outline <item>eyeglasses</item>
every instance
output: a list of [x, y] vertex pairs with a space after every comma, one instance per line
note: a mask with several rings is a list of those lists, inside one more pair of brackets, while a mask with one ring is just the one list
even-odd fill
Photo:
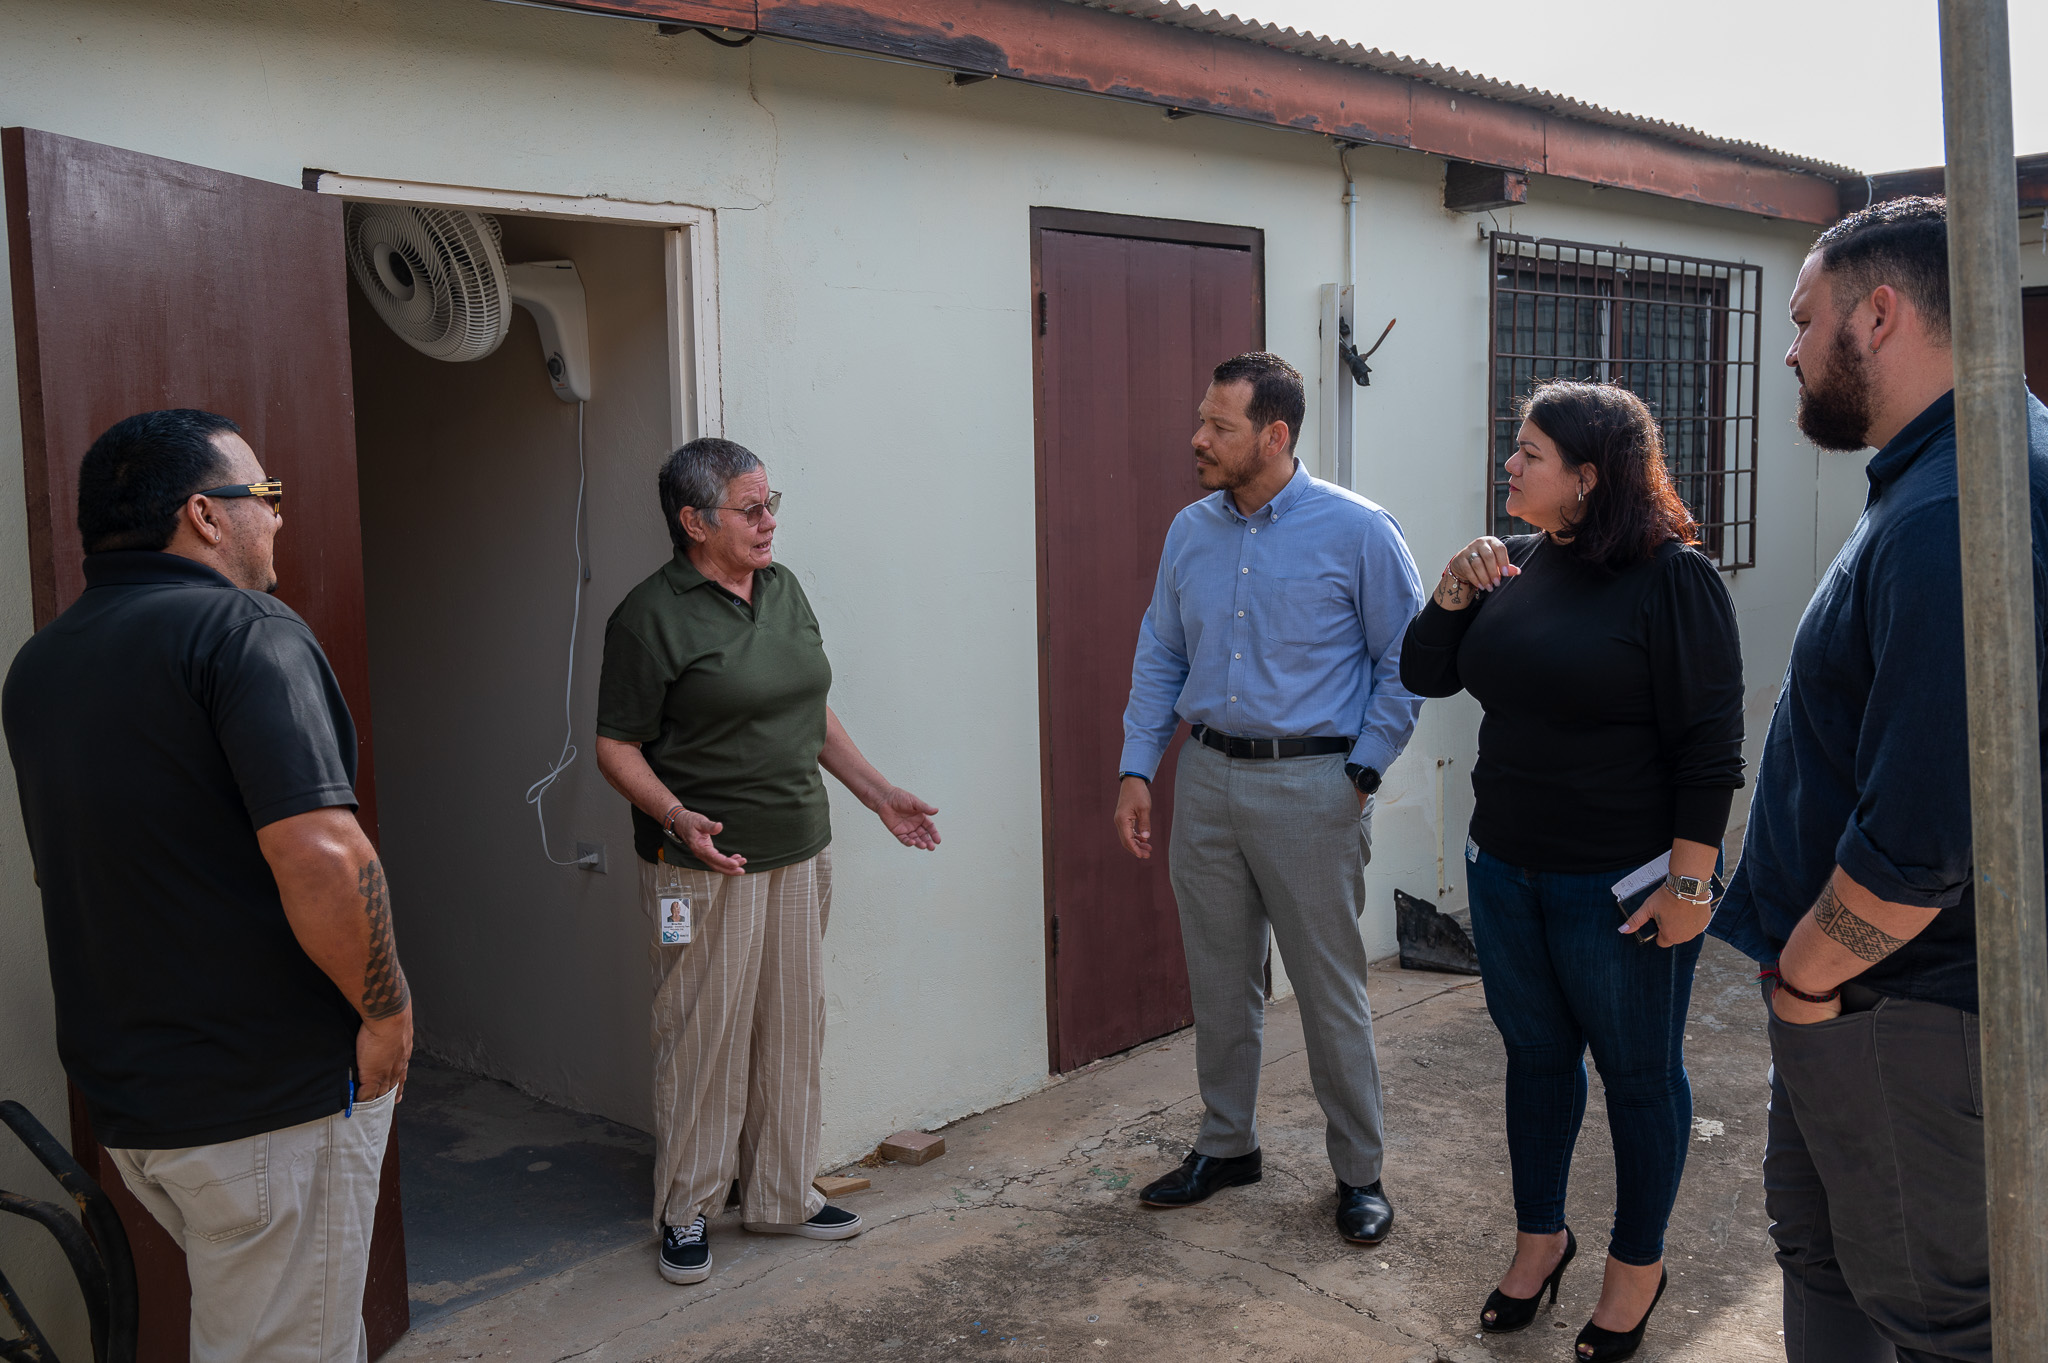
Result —
[[744, 516], [750, 526], [758, 526], [764, 514], [770, 516], [778, 516], [783, 494], [778, 491], [771, 491], [765, 501], [742, 507], [738, 506], [720, 506], [708, 508], [697, 508], [701, 511], [705, 510], [734, 511]]
[[264, 500], [275, 513], [281, 513], [283, 494], [283, 484], [281, 479], [271, 479], [264, 482], [225, 486], [203, 490], [193, 495], [221, 498], [255, 497]]

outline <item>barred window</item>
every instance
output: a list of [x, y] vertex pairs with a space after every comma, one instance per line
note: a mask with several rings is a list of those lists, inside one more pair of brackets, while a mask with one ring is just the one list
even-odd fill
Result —
[[1525, 533], [1532, 528], [1506, 515], [1506, 461], [1515, 446], [1517, 405], [1539, 381], [1556, 378], [1619, 383], [1639, 395], [1659, 422], [1675, 487], [1699, 523], [1702, 550], [1725, 570], [1755, 566], [1760, 266], [1495, 232], [1491, 302], [1490, 483], [1493, 534]]

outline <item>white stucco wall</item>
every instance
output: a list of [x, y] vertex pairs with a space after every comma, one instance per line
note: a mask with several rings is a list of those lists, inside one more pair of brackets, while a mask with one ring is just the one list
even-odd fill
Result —
[[[1314, 376], [1318, 291], [1341, 267], [1341, 183], [1328, 141], [995, 81], [954, 89], [941, 73], [758, 42], [738, 53], [639, 24], [459, 0], [105, 3], [15, 0], [0, 11], [0, 119], [296, 185], [307, 166], [366, 176], [700, 205], [717, 209], [725, 432], [761, 452], [790, 496], [778, 551], [803, 571], [836, 667], [834, 705], [878, 766], [940, 807], [945, 848], [929, 857], [898, 849], [843, 792], [835, 792], [838, 891], [828, 949], [827, 1156], [845, 1158], [897, 1127], [934, 1124], [1027, 1092], [1045, 1081], [1028, 208], [1038, 205], [1250, 225], [1265, 229], [1268, 343]], [[1484, 527], [1488, 256], [1471, 217], [1442, 210], [1440, 161], [1371, 148], [1352, 157], [1361, 179], [1359, 317], [1371, 335], [1389, 314], [1402, 319], [1359, 397], [1358, 487], [1399, 516], [1428, 580], [1453, 549]], [[1793, 431], [1782, 302], [1812, 232], [1725, 212], [1540, 179], [1504, 229], [1762, 263], [1765, 308], [1758, 568], [1731, 579], [1745, 637], [1755, 753], [1797, 613], [1860, 503], [1859, 461], [1817, 456]], [[1441, 842], [1458, 906], [1476, 708], [1464, 700], [1432, 703], [1382, 796], [1364, 929], [1374, 956], [1393, 950], [1392, 888], [1432, 895]], [[0, 812], [0, 961], [8, 1050], [33, 1092], [55, 1094], [33, 901], [12, 809]], [[0, 619], [10, 641], [28, 629], [17, 437], [0, 428], [0, 547], [10, 574]], [[507, 1047], [527, 998], [509, 990], [479, 1013], [480, 1047], [539, 1089], [644, 1125], [645, 1115], [551, 1078]], [[622, 816], [582, 806], [555, 837], [609, 842], [614, 892], [631, 873]], [[529, 690], [559, 678], [553, 609], [541, 614]], [[590, 1022], [588, 1045], [644, 1055], [644, 1029]], [[393, 876], [401, 951], [423, 904]], [[512, 800], [503, 815], [525, 846], [531, 815]], [[1437, 759], [1449, 760], [1440, 830]]]

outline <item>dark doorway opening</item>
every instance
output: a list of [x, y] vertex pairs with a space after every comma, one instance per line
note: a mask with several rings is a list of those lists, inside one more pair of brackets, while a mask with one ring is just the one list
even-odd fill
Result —
[[[670, 549], [650, 489], [669, 446], [672, 387], [666, 229], [649, 224], [495, 211], [496, 237], [508, 262], [572, 260], [585, 299], [592, 397], [582, 409], [553, 392], [533, 314], [514, 308], [503, 344], [481, 359], [455, 364], [418, 352], [381, 319], [356, 281], [348, 284], [370, 690], [382, 738], [383, 860], [394, 888], [394, 920], [418, 1007], [414, 1075], [393, 1121], [407, 1215], [407, 1291], [414, 1323], [427, 1324], [623, 1247], [648, 1242], [653, 1159], [646, 1034], [650, 995], [627, 808], [599, 775], [589, 752], [605, 615]], [[564, 742], [565, 704], [573, 706], [572, 738], [584, 750], [546, 794], [547, 841], [523, 796]], [[602, 870], [561, 864], [592, 844], [603, 854]]]
[[1042, 768], [1050, 1068], [1062, 1072], [1188, 1025], [1192, 1019], [1177, 909], [1166, 870], [1178, 734], [1154, 781], [1153, 859], [1140, 863], [1122, 850], [1112, 832], [1124, 709], [1137, 630], [1150, 598], [1166, 533], [1175, 513], [1201, 497], [1188, 442], [1210, 373], [1221, 359], [1264, 347], [1263, 232], [1256, 229], [1039, 208], [1032, 210], [1033, 323], [1036, 391]]

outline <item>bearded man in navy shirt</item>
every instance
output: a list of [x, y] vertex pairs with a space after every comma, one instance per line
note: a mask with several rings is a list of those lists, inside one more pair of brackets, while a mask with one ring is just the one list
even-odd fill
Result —
[[[1760, 767], [1740, 866], [1711, 930], [1763, 962], [1773, 1060], [1764, 1191], [1783, 1276], [1785, 1349], [1792, 1363], [1991, 1359], [1990, 1308], [1953, 390], [1945, 201], [1918, 197], [1868, 206], [1823, 234], [1802, 268], [1790, 304], [1798, 335], [1786, 359], [1800, 377], [1799, 427], [1817, 447], [1846, 452], [1874, 446], [1865, 511], [1804, 612]], [[2037, 674], [2048, 573], [2048, 408], [2030, 396], [2027, 406]]]

